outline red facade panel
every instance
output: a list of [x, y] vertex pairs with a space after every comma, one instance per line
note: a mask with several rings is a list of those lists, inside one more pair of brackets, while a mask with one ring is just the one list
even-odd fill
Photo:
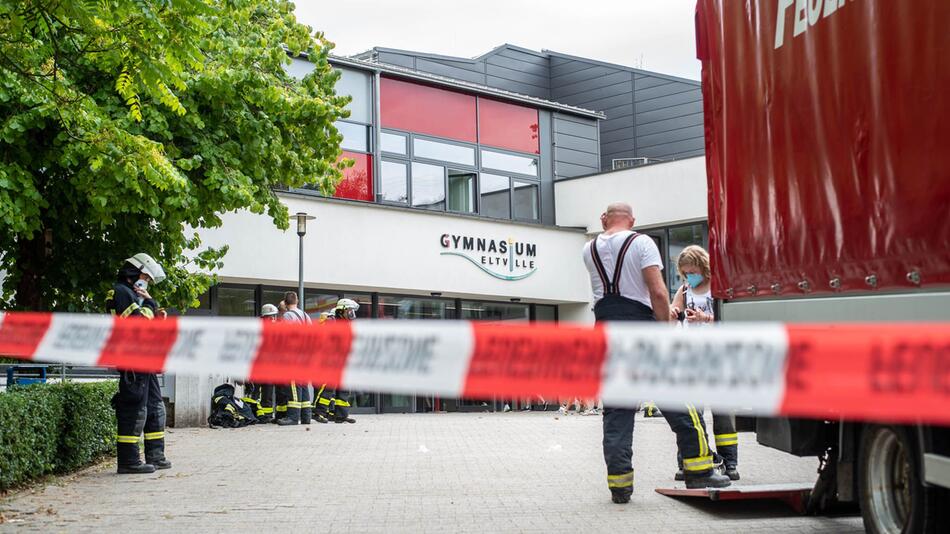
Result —
[[698, 47], [702, 63], [711, 253], [714, 264], [713, 291], [722, 299], [731, 288], [736, 299], [773, 294], [802, 294], [798, 284], [806, 280], [812, 292], [914, 289], [919, 281], [908, 273], [920, 273], [919, 286], [928, 287], [950, 284], [950, 115], [946, 88], [950, 85], [950, 69], [945, 68], [950, 47], [950, 2], [843, 1], [808, 2], [807, 9], [799, 9], [800, 2], [700, 0], [697, 11]]
[[380, 79], [380, 110], [382, 127], [398, 129], [474, 143], [476, 142], [476, 100], [474, 96], [385, 77]]
[[479, 98], [478, 106], [479, 122], [479, 144], [523, 152], [540, 154], [539, 145], [539, 126], [538, 111], [533, 108], [491, 100], [486, 98]]
[[344, 151], [340, 158], [354, 159], [354, 165], [344, 170], [344, 180], [337, 185], [334, 195], [335, 198], [368, 201], [374, 201], [373, 190], [372, 161], [372, 155]]

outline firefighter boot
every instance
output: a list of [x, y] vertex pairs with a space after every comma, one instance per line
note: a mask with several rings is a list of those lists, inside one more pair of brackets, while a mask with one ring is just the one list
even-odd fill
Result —
[[711, 469], [705, 472], [694, 474], [690, 473], [686, 475], [685, 479], [686, 489], [717, 488], [721, 488], [730, 486], [732, 481], [726, 476], [721, 474], [715, 469]]
[[150, 464], [140, 463], [136, 465], [118, 465], [117, 470], [117, 474], [142, 474], [155, 473], [156, 467]]

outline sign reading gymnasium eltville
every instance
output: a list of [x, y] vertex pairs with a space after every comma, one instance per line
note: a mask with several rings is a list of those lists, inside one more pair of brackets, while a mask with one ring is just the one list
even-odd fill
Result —
[[525, 279], [535, 273], [537, 269], [535, 265], [537, 253], [537, 244], [520, 242], [511, 238], [503, 239], [496, 239], [449, 234], [441, 234], [440, 243], [443, 250], [440, 254], [444, 256], [457, 256], [467, 260], [487, 274], [502, 280], [513, 281]]

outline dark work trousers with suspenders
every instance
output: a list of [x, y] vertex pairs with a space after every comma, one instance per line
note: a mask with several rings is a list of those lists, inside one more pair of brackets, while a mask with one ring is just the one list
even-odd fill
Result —
[[[608, 487], [614, 496], [615, 502], [625, 502], [633, 492], [634, 472], [632, 461], [632, 443], [636, 409], [605, 406], [603, 416], [603, 448], [607, 471]], [[594, 266], [604, 286], [604, 296], [595, 303], [594, 312], [597, 321], [655, 321], [653, 310], [642, 303], [622, 296], [619, 287], [624, 260], [633, 240], [642, 235], [635, 232], [624, 241], [618, 254], [613, 276], [609, 277], [597, 250], [597, 239], [591, 242], [591, 254]], [[684, 469], [689, 476], [702, 476], [708, 474], [713, 467], [712, 457], [709, 451], [702, 414], [691, 405], [685, 405], [686, 412], [677, 412], [664, 408], [661, 412], [676, 435], [678, 448], [684, 459]]]

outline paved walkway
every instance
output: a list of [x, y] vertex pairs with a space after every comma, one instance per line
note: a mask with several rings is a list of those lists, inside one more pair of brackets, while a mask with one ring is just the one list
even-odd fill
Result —
[[[676, 453], [672, 435], [663, 419], [638, 419], [635, 440], [636, 489], [630, 505], [612, 505], [604, 480], [605, 470], [600, 450], [601, 417], [562, 416], [550, 413], [386, 415], [360, 417], [357, 425], [316, 425], [282, 428], [271, 425], [233, 430], [169, 429], [168, 455], [175, 467], [152, 475], [117, 477], [108, 463], [45, 486], [10, 496], [0, 502], [4, 519], [0, 531], [71, 532], [246, 532], [263, 527], [268, 532], [689, 532], [772, 532], [862, 532], [860, 517], [800, 517], [782, 504], [692, 503], [657, 495], [653, 488], [671, 485]], [[740, 434], [740, 468], [744, 484], [814, 481], [816, 460], [796, 458], [756, 445], [752, 434]]]

